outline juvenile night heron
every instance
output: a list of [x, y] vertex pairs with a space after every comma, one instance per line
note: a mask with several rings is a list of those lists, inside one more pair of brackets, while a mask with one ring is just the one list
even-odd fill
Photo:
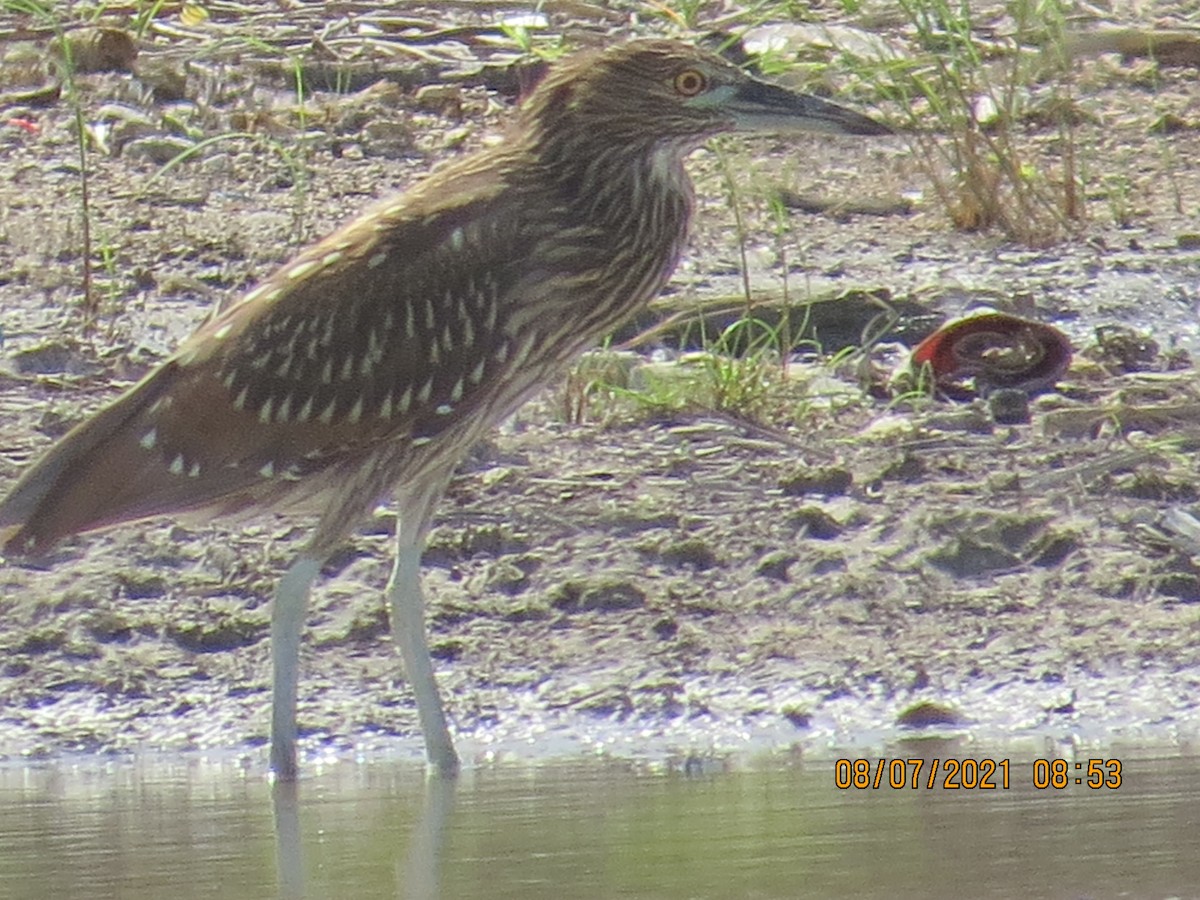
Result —
[[270, 764], [280, 780], [296, 778], [298, 655], [308, 595], [323, 562], [379, 499], [392, 491], [399, 505], [394, 568], [387, 587], [393, 634], [414, 692], [429, 763], [448, 775], [458, 766], [427, 647], [419, 566], [432, 515], [458, 461], [485, 432], [563, 370], [572, 359], [659, 293], [676, 265], [687, 236], [693, 193], [682, 160], [705, 139], [722, 132], [807, 130], [860, 135], [886, 135], [887, 127], [836, 104], [754, 80], [719, 57], [676, 41], [637, 41], [572, 58], [554, 67], [527, 99], [507, 140], [441, 167], [419, 184], [366, 212], [307, 249], [194, 334], [163, 365], [64, 438], [24, 474], [0, 507], [0, 536], [7, 556], [39, 555], [63, 537], [147, 517], [187, 511], [207, 515], [308, 508], [317, 512], [316, 530], [277, 585], [272, 611], [273, 699]]

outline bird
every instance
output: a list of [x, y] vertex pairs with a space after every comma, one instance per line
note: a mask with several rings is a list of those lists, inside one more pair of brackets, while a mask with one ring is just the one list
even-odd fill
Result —
[[433, 514], [459, 462], [488, 431], [662, 290], [684, 252], [695, 198], [684, 160], [709, 138], [727, 132], [819, 132], [863, 136], [891, 134], [886, 124], [850, 108], [755, 78], [719, 55], [685, 41], [650, 38], [579, 52], [557, 61], [519, 105], [505, 139], [439, 165], [407, 190], [378, 202], [299, 253], [188, 337], [159, 367], [65, 435], [20, 476], [0, 505], [0, 544], [7, 559], [41, 558], [62, 539], [157, 515], [208, 519], [281, 513], [314, 517], [312, 533], [275, 585], [271, 614], [272, 703], [269, 764], [274, 777], [287, 783], [299, 777], [296, 714], [300, 650], [308, 598], [324, 563], [379, 501], [390, 496], [398, 508], [394, 561], [386, 588], [392, 635], [413, 693], [430, 770], [452, 778], [460, 769], [427, 645], [420, 562]]

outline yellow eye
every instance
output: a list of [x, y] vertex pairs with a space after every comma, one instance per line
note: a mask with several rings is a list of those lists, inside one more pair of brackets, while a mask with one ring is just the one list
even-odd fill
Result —
[[689, 68], [678, 73], [674, 79], [674, 89], [680, 95], [686, 97], [694, 97], [706, 89], [708, 85], [708, 81], [705, 75], [698, 70]]

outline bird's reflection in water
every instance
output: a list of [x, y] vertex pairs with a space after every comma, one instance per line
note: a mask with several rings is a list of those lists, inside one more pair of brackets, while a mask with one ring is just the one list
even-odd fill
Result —
[[299, 781], [276, 780], [272, 786], [272, 797], [276, 843], [276, 863], [280, 900], [300, 900], [305, 897], [304, 858], [299, 817]]
[[405, 897], [411, 900], [436, 900], [440, 894], [441, 863], [447, 825], [454, 806], [458, 779], [431, 772], [426, 781], [420, 817], [410, 837], [403, 865], [396, 868], [397, 897]]
[[[406, 852], [396, 863], [396, 897], [408, 900], [436, 900], [440, 895], [440, 868], [447, 824], [454, 806], [458, 781], [453, 777], [445, 777], [431, 772], [425, 783], [421, 813], [409, 838]], [[306, 897], [304, 845], [300, 825], [300, 782], [278, 780], [271, 786], [275, 827], [277, 876], [280, 900], [301, 900]]]

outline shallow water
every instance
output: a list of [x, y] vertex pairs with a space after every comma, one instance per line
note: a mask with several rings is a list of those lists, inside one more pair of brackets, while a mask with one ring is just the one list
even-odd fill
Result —
[[1008, 789], [985, 790], [837, 788], [835, 759], [742, 769], [696, 760], [682, 767], [607, 760], [548, 764], [507, 764], [469, 769], [455, 787], [428, 780], [411, 762], [340, 763], [310, 769], [296, 793], [271, 788], [257, 764], [231, 758], [173, 758], [139, 762], [83, 760], [0, 767], [0, 898], [229, 898], [520, 897], [787, 898], [803, 896], [914, 897], [1168, 897], [1200, 894], [1200, 762], [1193, 758], [1145, 759], [1124, 755], [1120, 787], [1096, 790], [1072, 783], [1076, 773], [1086, 777], [1086, 757], [1066, 761], [1069, 783], [1060, 789], [1035, 787], [1033, 761], [1011, 760]]

